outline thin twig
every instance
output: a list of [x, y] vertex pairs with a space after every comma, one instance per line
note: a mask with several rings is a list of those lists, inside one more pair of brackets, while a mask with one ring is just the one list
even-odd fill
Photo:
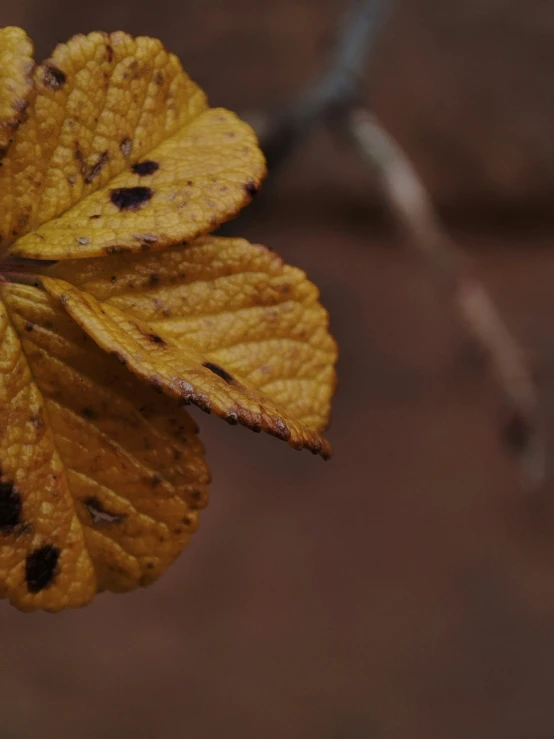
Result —
[[545, 474], [545, 460], [544, 445], [538, 419], [538, 394], [524, 354], [507, 327], [485, 287], [476, 275], [469, 259], [453, 242], [440, 222], [428, 193], [408, 157], [399, 145], [370, 112], [361, 108], [352, 108], [345, 113], [344, 123], [358, 151], [379, 179], [385, 199], [408, 236], [409, 243], [446, 276], [452, 286], [454, 301], [470, 335], [485, 352], [497, 381], [505, 397], [507, 412], [503, 427], [506, 441], [517, 455], [526, 481], [534, 490], [542, 484]]
[[385, 19], [385, 15], [390, 5], [389, 0], [360, 0], [346, 13], [340, 26], [330, 64], [322, 76], [307, 87], [297, 99], [283, 109], [266, 116], [255, 114], [244, 114], [257, 130], [269, 169], [273, 173], [287, 161], [291, 155], [310, 133], [314, 125], [323, 121], [336, 107], [345, 107], [353, 101], [361, 79], [370, 61], [370, 55]]
[[367, 108], [359, 107], [357, 97], [360, 80], [369, 63], [380, 30], [392, 3], [388, 0], [359, 0], [345, 16], [339, 31], [328, 71], [281, 113], [268, 116], [259, 115], [251, 121], [257, 128], [272, 176], [289, 157], [317, 123], [324, 122], [341, 135], [345, 130], [380, 181], [385, 199], [415, 248], [448, 279], [455, 303], [469, 334], [484, 351], [505, 398], [507, 410], [502, 429], [505, 442], [517, 455], [527, 485], [533, 489], [540, 487], [545, 477], [545, 447], [538, 417], [538, 393], [523, 352], [507, 327], [483, 284], [476, 276], [469, 259], [453, 242], [440, 222], [430, 197], [407, 155]]

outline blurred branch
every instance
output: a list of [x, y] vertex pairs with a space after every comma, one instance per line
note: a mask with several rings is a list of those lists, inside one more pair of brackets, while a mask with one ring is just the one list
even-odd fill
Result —
[[525, 479], [532, 488], [538, 488], [544, 479], [545, 465], [544, 443], [539, 429], [537, 389], [524, 354], [511, 334], [483, 284], [476, 275], [468, 257], [456, 247], [440, 222], [428, 193], [409, 159], [399, 145], [370, 112], [361, 108], [353, 107], [345, 113], [342, 123], [359, 153], [379, 179], [385, 199], [408, 237], [409, 243], [443, 274], [448, 281], [456, 305], [469, 334], [484, 351], [490, 363], [494, 375], [505, 397], [506, 415], [503, 421], [503, 435], [506, 442], [519, 459]]
[[385, 12], [389, 4], [388, 0], [360, 0], [346, 13], [340, 26], [330, 64], [322, 77], [307, 87], [295, 101], [282, 110], [268, 116], [257, 115], [249, 118], [258, 132], [269, 170], [273, 172], [285, 163], [314, 127], [336, 109], [348, 106], [356, 96], [360, 81], [370, 61], [370, 53], [384, 21]]
[[358, 89], [391, 2], [387, 0], [359, 0], [345, 16], [340, 28], [329, 68], [321, 78], [307, 88], [297, 100], [280, 112], [270, 116], [249, 116], [257, 131], [272, 174], [286, 162], [317, 123], [325, 122], [337, 133], [346, 135], [380, 181], [383, 194], [397, 220], [403, 228], [411, 245], [439, 270], [447, 281], [457, 308], [469, 334], [485, 352], [495, 378], [505, 397], [507, 412], [502, 424], [503, 437], [507, 446], [517, 455], [527, 484], [534, 489], [540, 487], [545, 475], [545, 459], [544, 444], [538, 421], [538, 394], [524, 354], [501, 317], [485, 287], [476, 275], [468, 257], [456, 247], [439, 220], [430, 197], [407, 155], [368, 109], [358, 106]]

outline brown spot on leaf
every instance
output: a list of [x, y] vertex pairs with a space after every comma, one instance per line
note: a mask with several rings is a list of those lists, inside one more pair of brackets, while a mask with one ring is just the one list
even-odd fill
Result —
[[0, 532], [6, 534], [21, 523], [22, 513], [22, 499], [20, 493], [12, 482], [4, 482], [0, 481]]
[[122, 513], [115, 513], [107, 510], [97, 498], [93, 497], [88, 497], [83, 502], [88, 511], [93, 525], [100, 526], [118, 523], [126, 518], [126, 514]]
[[218, 365], [214, 363], [210, 362], [206, 362], [202, 365], [224, 380], [228, 384], [234, 384], [234, 378], [224, 369]]
[[253, 197], [257, 194], [259, 190], [258, 186], [253, 179], [251, 179], [245, 184], [244, 188], [247, 193], [252, 197]]
[[95, 164], [89, 169], [84, 178], [84, 183], [89, 184], [99, 175], [109, 159], [108, 151], [104, 151], [99, 157]]
[[199, 509], [205, 507], [207, 503], [207, 492], [195, 488], [189, 492], [186, 496], [187, 503], [189, 504], [192, 509]]
[[150, 275], [149, 279], [149, 283], [150, 287], [154, 287], [158, 285], [160, 281], [160, 278], [158, 274], [154, 273]]
[[43, 83], [45, 87], [54, 90], [58, 90], [62, 88], [66, 82], [67, 78], [65, 73], [53, 64], [46, 62], [44, 65], [44, 76]]
[[151, 175], [159, 169], [159, 164], [152, 160], [145, 160], [132, 166], [132, 171], [142, 177], [143, 176]]
[[39, 413], [35, 413], [31, 415], [30, 420], [33, 425], [37, 430], [43, 427], [44, 426], [44, 422], [40, 412]]
[[140, 186], [125, 188], [118, 188], [111, 190], [110, 200], [120, 210], [129, 210], [134, 211], [138, 210], [141, 206], [150, 201], [154, 193], [151, 188]]
[[90, 420], [94, 419], [96, 417], [96, 413], [92, 408], [88, 407], [84, 407], [82, 410], [82, 415], [86, 418]]
[[34, 325], [32, 322], [28, 321], [26, 321], [25, 324], [25, 330], [28, 332], [30, 332], [34, 330]]
[[25, 578], [28, 590], [32, 593], [37, 593], [51, 585], [55, 578], [60, 552], [59, 548], [52, 545], [46, 545], [29, 554], [26, 559], [25, 570]]
[[113, 59], [113, 48], [110, 44], [106, 44], [106, 59], [108, 63], [111, 63]]

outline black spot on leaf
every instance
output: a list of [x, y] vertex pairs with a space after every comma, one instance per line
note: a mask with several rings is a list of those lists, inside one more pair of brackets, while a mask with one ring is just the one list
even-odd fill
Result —
[[151, 188], [140, 186], [126, 188], [117, 188], [112, 190], [110, 198], [112, 203], [121, 210], [130, 210], [135, 211], [150, 200], [154, 193]]
[[25, 578], [29, 592], [33, 593], [37, 593], [51, 585], [55, 578], [60, 552], [58, 548], [52, 545], [46, 545], [27, 555], [25, 567]]
[[251, 179], [245, 184], [244, 188], [247, 193], [252, 197], [253, 197], [258, 193], [259, 189], [253, 179]]
[[218, 365], [211, 362], [207, 362], [202, 365], [221, 378], [228, 384], [234, 384], [234, 378], [228, 372]]
[[6, 533], [21, 523], [22, 505], [22, 498], [19, 492], [11, 482], [0, 482], [0, 532]]
[[146, 160], [135, 164], [131, 167], [134, 173], [140, 176], [144, 176], [151, 175], [159, 169], [159, 165], [157, 162], [150, 160]]
[[53, 90], [57, 90], [63, 87], [66, 82], [66, 74], [61, 70], [49, 62], [44, 65], [45, 70], [43, 83], [44, 82], [45, 87]]

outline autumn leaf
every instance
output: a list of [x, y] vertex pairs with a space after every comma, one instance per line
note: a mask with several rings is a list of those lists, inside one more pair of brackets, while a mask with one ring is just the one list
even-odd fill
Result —
[[4, 29], [0, 36], [0, 133], [8, 131], [0, 175], [0, 228], [2, 256], [0, 298], [0, 594], [21, 609], [55, 610], [82, 605], [102, 590], [124, 591], [154, 581], [175, 559], [196, 527], [198, 509], [205, 505], [208, 474], [194, 424], [181, 406], [186, 403], [327, 457], [331, 447], [319, 434], [328, 421], [335, 380], [336, 349], [317, 290], [302, 273], [265, 248], [245, 241], [204, 236], [250, 201], [264, 176], [264, 162], [251, 129], [227, 111], [209, 109], [204, 94], [183, 72], [177, 59], [152, 38], [133, 38], [123, 33], [76, 36], [32, 72], [30, 43], [20, 29]]

